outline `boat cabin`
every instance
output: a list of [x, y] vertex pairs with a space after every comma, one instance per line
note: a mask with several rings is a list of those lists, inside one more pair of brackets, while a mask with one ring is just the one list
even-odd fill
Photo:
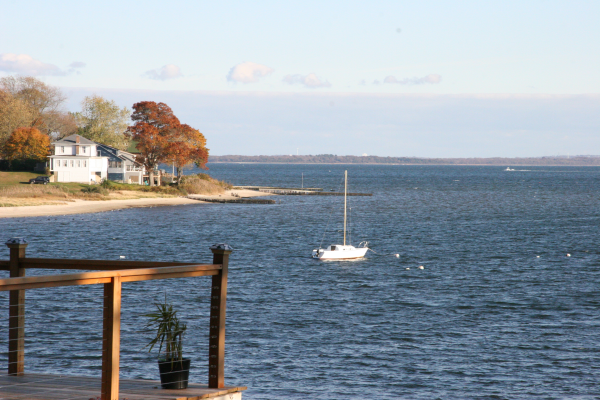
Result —
[[348, 246], [340, 245], [330, 245], [327, 249], [327, 251], [345, 251], [352, 250], [356, 249], [352, 246], [346, 245]]

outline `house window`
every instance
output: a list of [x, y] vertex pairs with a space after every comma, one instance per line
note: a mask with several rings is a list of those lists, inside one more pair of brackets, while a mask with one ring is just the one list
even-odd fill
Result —
[[63, 153], [64, 155], [65, 151], [65, 147], [63, 146], [61, 146], [61, 153]]
[[80, 147], [82, 148], [82, 153], [86, 153], [86, 147], [84, 146]]
[[55, 160], [56, 162], [56, 167], [60, 167], [60, 160]]
[[83, 167], [87, 167], [87, 161], [85, 160], [83, 160]]
[[74, 167], [74, 160], [69, 160], [71, 161], [70, 164], [71, 167]]
[[77, 160], [77, 167], [81, 167], [81, 160]]

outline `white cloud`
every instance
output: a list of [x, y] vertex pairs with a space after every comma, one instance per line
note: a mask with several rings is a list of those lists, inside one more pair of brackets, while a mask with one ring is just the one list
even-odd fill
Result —
[[11, 72], [27, 75], [48, 75], [63, 76], [68, 74], [55, 65], [42, 62], [31, 57], [31, 56], [24, 54], [2, 53], [4, 54], [0, 54], [0, 71]]
[[161, 80], [163, 81], [171, 79], [175, 79], [183, 76], [179, 67], [173, 64], [168, 64], [160, 68], [152, 70], [147, 71], [142, 75], [150, 79], [157, 80]]
[[383, 83], [399, 84], [404, 85], [409, 85], [428, 84], [426, 83], [433, 84], [437, 84], [441, 82], [441, 75], [435, 74], [430, 74], [420, 78], [415, 77], [411, 78], [407, 78], [400, 80], [397, 79], [393, 76], [388, 76], [384, 79]]
[[86, 65], [86, 63], [78, 61], [74, 61], [68, 66], [70, 67], [68, 71], [69, 74], [73, 74], [74, 73], [78, 75], [81, 75], [81, 73], [78, 69], [84, 68]]
[[283, 78], [283, 82], [290, 84], [297, 84], [295, 83], [301, 84], [308, 88], [330, 87], [332, 85], [327, 81], [322, 81], [317, 77], [315, 73], [311, 73], [305, 76], [298, 74], [288, 75]]
[[251, 62], [245, 62], [236, 65], [232, 67], [227, 76], [227, 80], [232, 82], [249, 83], [253, 83], [258, 82], [260, 78], [267, 76], [274, 72], [274, 69], [263, 65]]

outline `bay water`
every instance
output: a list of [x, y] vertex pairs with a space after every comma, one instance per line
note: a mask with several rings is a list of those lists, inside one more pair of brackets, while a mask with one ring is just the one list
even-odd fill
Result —
[[[29, 240], [28, 257], [110, 259], [211, 262], [210, 244], [226, 242], [236, 249], [231, 257], [227, 311], [226, 385], [248, 386], [244, 399], [361, 399], [366, 398], [451, 399], [600, 399], [600, 207], [600, 167], [527, 167], [505, 172], [504, 167], [440, 166], [209, 164], [211, 176], [234, 184], [294, 187], [320, 187], [327, 191], [340, 189], [344, 170], [348, 170], [350, 191], [373, 193], [373, 197], [349, 197], [353, 245], [366, 240], [374, 251], [359, 261], [320, 261], [310, 258], [313, 248], [342, 242], [342, 196], [274, 196], [277, 205], [208, 204], [130, 209], [102, 213], [0, 220], [2, 238], [21, 236]], [[101, 376], [102, 286], [28, 290], [26, 314], [26, 371]], [[156, 356], [145, 347], [153, 334], [145, 327], [146, 315], [166, 294], [188, 325], [184, 350], [192, 360], [191, 382], [207, 382], [209, 277], [124, 284], [123, 295], [121, 378], [158, 379]], [[0, 365], [7, 365], [7, 321], [0, 328]], [[27, 275], [41, 275], [49, 271], [30, 270]], [[7, 305], [7, 293], [0, 293], [0, 298]], [[9, 258], [5, 247], [0, 258]]]

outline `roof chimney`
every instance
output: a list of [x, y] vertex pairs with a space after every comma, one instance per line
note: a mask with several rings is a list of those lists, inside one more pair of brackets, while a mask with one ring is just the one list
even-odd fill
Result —
[[76, 143], [80, 143], [80, 136], [78, 135], [76, 135]]

